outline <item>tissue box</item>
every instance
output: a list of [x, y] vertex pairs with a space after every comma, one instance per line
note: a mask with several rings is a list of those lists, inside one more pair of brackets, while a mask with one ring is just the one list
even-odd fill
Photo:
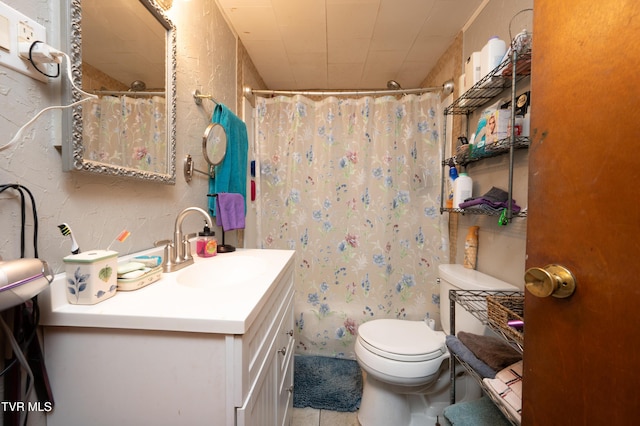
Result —
[[117, 252], [106, 250], [93, 250], [74, 255], [66, 256], [63, 260], [65, 264], [66, 276], [66, 292], [68, 302], [72, 304], [80, 304], [91, 305], [105, 300], [115, 295], [117, 288]]

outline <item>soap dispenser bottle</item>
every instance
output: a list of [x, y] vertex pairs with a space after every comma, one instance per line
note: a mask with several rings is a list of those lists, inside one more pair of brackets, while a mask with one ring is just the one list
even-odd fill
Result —
[[215, 232], [210, 230], [209, 226], [205, 223], [203, 231], [198, 234], [198, 238], [196, 244], [196, 252], [198, 256], [203, 258], [212, 257], [217, 254], [217, 241], [215, 236]]

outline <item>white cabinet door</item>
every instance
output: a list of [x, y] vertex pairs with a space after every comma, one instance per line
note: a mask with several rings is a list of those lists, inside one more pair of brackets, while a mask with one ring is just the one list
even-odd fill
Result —
[[278, 348], [277, 362], [278, 366], [278, 388], [277, 411], [277, 420], [275, 424], [289, 426], [293, 405], [293, 400], [292, 396], [293, 390], [293, 376], [295, 341], [293, 337], [294, 326], [293, 293], [285, 310], [279, 330], [276, 347]]
[[243, 407], [237, 409], [237, 426], [273, 426], [277, 417], [278, 381], [277, 373], [278, 363], [274, 351], [271, 351], [267, 362], [264, 366], [264, 370], [260, 372], [259, 377], [254, 387], [250, 392]]
[[291, 286], [289, 285], [274, 323], [267, 346], [264, 362], [257, 360], [255, 364], [260, 365], [256, 373], [256, 379], [242, 406], [236, 410], [237, 426], [267, 426], [288, 425], [290, 421], [292, 405], [294, 340], [293, 335], [294, 316], [293, 311], [293, 291]]

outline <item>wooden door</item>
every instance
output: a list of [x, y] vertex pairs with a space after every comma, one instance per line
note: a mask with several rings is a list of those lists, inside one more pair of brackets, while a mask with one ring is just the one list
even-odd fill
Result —
[[527, 234], [527, 267], [539, 267], [554, 263], [562, 264], [572, 271], [577, 280], [577, 289], [569, 299], [537, 298], [527, 291], [525, 297], [525, 317], [526, 331], [524, 365], [523, 425], [631, 425], [640, 422], [640, 35], [640, 2], [636, 0], [535, 0], [532, 78], [532, 128], [535, 133], [530, 150], [529, 211]]

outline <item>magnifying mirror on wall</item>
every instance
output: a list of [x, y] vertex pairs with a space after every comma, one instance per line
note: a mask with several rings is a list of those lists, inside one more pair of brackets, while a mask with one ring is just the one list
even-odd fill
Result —
[[221, 163], [226, 154], [227, 142], [227, 137], [225, 129], [219, 123], [210, 123], [205, 130], [203, 138], [203, 143], [202, 145], [204, 158], [210, 166], [215, 166]]
[[226, 155], [227, 141], [227, 136], [224, 127], [217, 123], [210, 123], [205, 130], [202, 141], [202, 148], [203, 156], [209, 167], [208, 173], [194, 168], [193, 164], [193, 160], [190, 154], [187, 154], [184, 164], [184, 173], [186, 182], [190, 182], [193, 176], [193, 171], [210, 176], [215, 175], [215, 166], [221, 163]]

